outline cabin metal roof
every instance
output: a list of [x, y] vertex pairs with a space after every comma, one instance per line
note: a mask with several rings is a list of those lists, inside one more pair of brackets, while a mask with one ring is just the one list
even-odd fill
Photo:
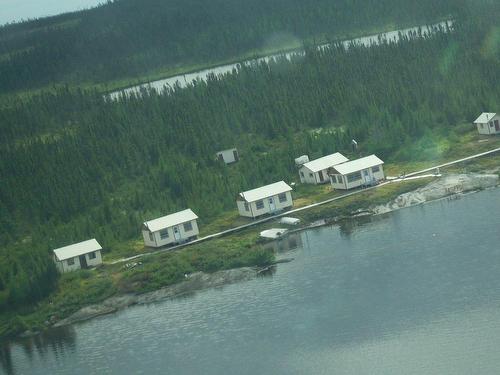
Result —
[[331, 154], [308, 162], [303, 164], [305, 167], [315, 173], [329, 168], [341, 163], [348, 162], [346, 161], [350, 160], [340, 153], [336, 152], [338, 153]]
[[488, 123], [495, 115], [496, 117], [496, 113], [485, 113], [487, 112], [483, 113], [473, 122], [476, 123]]
[[334, 166], [333, 169], [337, 171], [339, 174], [344, 175], [362, 170], [368, 168], [375, 166], [384, 164], [384, 162], [375, 155], [371, 155], [362, 158], [340, 164]]
[[286, 192], [293, 190], [290, 186], [283, 181], [280, 181], [275, 183], [264, 186], [251, 190], [243, 192], [239, 194], [241, 198], [250, 203], [258, 200], [277, 195]]
[[216, 152], [216, 154], [228, 153], [229, 152], [237, 151], [237, 148], [232, 148], [228, 149], [222, 150]]
[[53, 250], [58, 260], [61, 261], [72, 258], [89, 253], [99, 250], [102, 250], [102, 248], [95, 238], [89, 240], [74, 244], [59, 248]]
[[198, 217], [190, 208], [185, 210], [181, 211], [161, 217], [159, 218], [144, 222], [144, 226], [148, 228], [152, 232], [154, 232], [193, 220], [198, 219]]

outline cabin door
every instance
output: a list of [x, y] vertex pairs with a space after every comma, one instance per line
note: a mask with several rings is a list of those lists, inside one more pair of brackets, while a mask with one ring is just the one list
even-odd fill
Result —
[[173, 229], [174, 235], [174, 239], [177, 241], [181, 239], [181, 237], [180, 233], [179, 228], [178, 226], [174, 226]]
[[274, 202], [274, 198], [272, 197], [270, 198], [269, 199], [269, 204], [270, 212], [272, 212], [276, 210], [276, 207]]
[[495, 126], [495, 129], [498, 133], [500, 130], [500, 125], [499, 120], [495, 120], [494, 122]]
[[82, 256], [79, 256], [80, 265], [82, 269], [88, 268], [88, 266], [85, 255], [80, 255]]
[[363, 178], [364, 176], [365, 185], [369, 185], [371, 182], [371, 178], [370, 178], [368, 170], [367, 169], [363, 171]]
[[320, 171], [319, 174], [319, 178], [320, 182], [324, 182], [324, 180], [323, 171]]
[[233, 150], [233, 152], [234, 160], [237, 161], [239, 160], [238, 154], [236, 150]]

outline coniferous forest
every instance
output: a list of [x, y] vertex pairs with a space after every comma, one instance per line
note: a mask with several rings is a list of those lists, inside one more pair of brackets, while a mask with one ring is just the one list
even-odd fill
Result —
[[402, 25], [425, 24], [458, 12], [457, 0], [431, 0], [420, 1], [404, 0], [307, 0], [251, 0], [118, 0], [94, 9], [0, 28], [0, 92], [27, 89], [66, 82], [77, 83], [88, 82], [99, 83], [126, 78], [140, 77], [145, 73], [167, 68], [219, 62], [226, 59], [233, 59], [254, 50], [287, 46], [292, 40], [323, 39], [387, 27], [397, 28]]
[[[235, 209], [235, 196], [240, 191], [282, 179], [292, 180], [297, 178], [292, 159], [304, 153], [316, 157], [332, 152], [349, 150], [351, 139], [356, 138], [364, 150], [388, 158], [403, 147], [437, 129], [445, 129], [473, 120], [479, 111], [499, 107], [500, 91], [492, 82], [500, 82], [500, 29], [494, 24], [500, 13], [500, 6], [491, 4], [473, 9], [465, 6], [452, 31], [443, 29], [425, 38], [416, 34], [397, 43], [387, 43], [371, 48], [357, 46], [347, 49], [339, 45], [319, 51], [310, 47], [304, 57], [239, 68], [237, 72], [196, 83], [185, 89], [174, 89], [162, 95], [153, 92], [112, 101], [97, 90], [70, 85], [27, 95], [2, 95], [0, 104], [0, 309], [21, 307], [43, 297], [54, 288], [57, 277], [50, 254], [52, 248], [94, 237], [110, 252], [127, 240], [137, 238], [142, 221], [190, 206], [201, 217], [201, 226], [223, 212]], [[45, 47], [25, 50], [18, 59], [0, 59], [0, 89], [5, 92], [20, 87], [37, 87], [47, 82], [64, 81], [68, 75], [80, 78], [103, 75], [124, 56], [110, 50], [99, 65], [93, 63], [99, 54], [89, 53], [86, 61], [72, 64], [57, 77], [45, 70], [54, 56], [42, 48], [61, 48], [61, 62], [68, 35], [44, 29]], [[215, 161], [215, 151], [234, 146], [240, 150], [241, 161], [229, 168]], [[204, 49], [189, 51], [173, 48], [172, 61], [207, 57]], [[109, 33], [102, 33], [103, 40], [114, 46], [107, 37], [124, 37], [110, 26]], [[0, 33], [21, 32], [28, 24], [8, 26]], [[150, 58], [145, 52], [137, 61], [138, 67], [145, 61], [164, 61], [158, 56]], [[85, 17], [100, 23], [96, 9]], [[86, 67], [99, 66], [97, 73], [80, 69], [79, 63]], [[121, 3], [112, 3], [103, 8], [110, 12]], [[12, 48], [4, 40], [1, 49]], [[323, 30], [302, 29], [312, 34]], [[43, 38], [35, 32], [29, 38]], [[47, 21], [37, 21], [42, 29]], [[183, 43], [183, 33], [175, 35]], [[324, 129], [319, 137], [316, 129]], [[19, 69], [19, 74], [8, 69]]]

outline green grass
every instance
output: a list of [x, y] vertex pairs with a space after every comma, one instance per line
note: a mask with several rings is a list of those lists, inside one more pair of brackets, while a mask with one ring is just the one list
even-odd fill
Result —
[[[409, 146], [404, 147], [389, 158], [387, 162], [384, 166], [385, 176], [397, 176], [404, 172], [407, 173], [420, 170], [472, 155], [500, 147], [500, 136], [487, 136], [479, 135], [473, 125], [465, 123], [455, 126], [452, 131], [445, 132], [434, 131], [429, 133]], [[488, 163], [487, 158], [477, 160], [472, 163]]]

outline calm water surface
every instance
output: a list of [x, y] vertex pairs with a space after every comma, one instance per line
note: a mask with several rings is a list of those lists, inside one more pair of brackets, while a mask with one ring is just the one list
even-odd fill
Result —
[[458, 200], [445, 200], [343, 225], [307, 231], [301, 234], [302, 246], [281, 256], [296, 258], [293, 262], [279, 265], [274, 275], [198, 293], [189, 297], [129, 308], [119, 313], [51, 332], [38, 338], [13, 344], [1, 351], [2, 368], [5, 373], [22, 374], [152, 374], [422, 374], [497, 374], [500, 366], [500, 188], [466, 196]]

